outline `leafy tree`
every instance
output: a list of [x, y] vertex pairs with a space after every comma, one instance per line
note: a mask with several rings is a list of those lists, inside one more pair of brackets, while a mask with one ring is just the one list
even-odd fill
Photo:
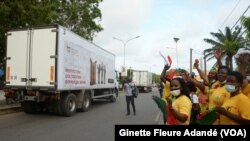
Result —
[[103, 29], [100, 25], [95, 23], [95, 19], [101, 18], [101, 12], [99, 8], [99, 3], [103, 1], [101, 0], [61, 0], [60, 7], [56, 10], [60, 11], [59, 14], [59, 18], [55, 20], [62, 25], [63, 25], [69, 28], [87, 39], [92, 40], [95, 35], [96, 32], [99, 32], [103, 30]]
[[212, 45], [212, 48], [210, 48], [203, 51], [206, 53], [205, 57], [209, 60], [213, 58], [214, 58], [214, 51], [218, 49], [220, 49], [222, 52], [222, 56], [226, 57], [226, 64], [231, 70], [233, 69], [233, 65], [232, 61], [233, 57], [237, 52], [240, 47], [242, 47], [244, 42], [243, 43], [242, 31], [241, 33], [242, 28], [240, 27], [236, 27], [234, 31], [230, 31], [232, 30], [228, 27], [225, 28], [225, 33], [224, 33], [220, 30], [216, 33], [212, 32], [210, 33], [214, 38], [215, 36], [215, 40], [205, 38], [204, 41]]
[[44, 25], [57, 23], [68, 28], [72, 30], [81, 36], [89, 40], [93, 40], [94, 35], [104, 29], [100, 25], [96, 23], [96, 20], [101, 18], [101, 12], [99, 8], [99, 4], [103, 0], [3, 0], [0, 4], [0, 61], [3, 61], [4, 54], [5, 40], [5, 34], [9, 29], [14, 28], [30, 27], [31, 26]]
[[160, 76], [160, 75], [153, 73], [152, 75], [153, 79], [152, 77], [153, 82], [157, 83], [157, 84], [161, 83]]
[[246, 33], [246, 37], [248, 45], [247, 45], [249, 48], [250, 44], [250, 17], [245, 17], [244, 15], [241, 19], [241, 23], [245, 29]]

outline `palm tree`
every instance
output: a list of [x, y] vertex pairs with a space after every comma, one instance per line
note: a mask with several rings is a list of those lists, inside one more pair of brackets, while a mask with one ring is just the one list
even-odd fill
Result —
[[233, 69], [233, 65], [232, 61], [233, 57], [237, 52], [240, 47], [242, 47], [243, 43], [243, 38], [241, 32], [242, 27], [237, 27], [236, 26], [235, 31], [232, 32], [230, 28], [228, 27], [225, 28], [225, 33], [223, 33], [220, 29], [218, 33], [211, 32], [210, 34], [214, 37], [216, 38], [216, 40], [210, 39], [205, 38], [204, 41], [212, 45], [212, 48], [211, 48], [204, 50], [205, 56], [205, 58], [208, 58], [208, 61], [214, 58], [214, 51], [218, 49], [220, 49], [222, 52], [222, 57], [227, 57], [225, 58], [226, 62], [226, 66], [231, 70]]
[[246, 39], [248, 46], [247, 44], [248, 48], [250, 45], [249, 41], [250, 43], [250, 17], [245, 17], [244, 15], [241, 19], [241, 23], [245, 29], [244, 33], [245, 31], [246, 33]]
[[[249, 48], [250, 50], [250, 17], [242, 16], [241, 19], [241, 26], [242, 24], [244, 31], [241, 33], [243, 37], [244, 34], [244, 38], [245, 38], [243, 43], [245, 44], [244, 46], [245, 48]], [[239, 60], [237, 59], [236, 58], [237, 70], [239, 70]]]

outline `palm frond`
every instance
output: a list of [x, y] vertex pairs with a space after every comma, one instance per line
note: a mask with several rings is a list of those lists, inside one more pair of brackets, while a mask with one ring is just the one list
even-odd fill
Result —
[[227, 26], [225, 29], [226, 40], [232, 41], [232, 36], [231, 29]]
[[213, 59], [215, 57], [213, 56], [210, 57], [206, 60], [209, 61]]
[[[241, 46], [242, 48], [245, 42], [245, 46], [247, 46], [246, 42], [247, 42], [243, 37], [242, 31], [242, 27], [238, 27], [233, 30], [232, 30], [228, 27], [225, 28], [225, 33], [223, 33], [219, 28], [219, 32], [215, 33], [213, 32], [209, 33], [214, 37], [215, 37], [215, 40], [206, 38], [202, 40], [212, 45], [213, 46], [209, 49], [207, 49], [204, 51], [205, 55], [204, 57], [208, 58], [207, 61], [208, 61], [214, 58], [214, 50], [217, 50], [215, 49], [220, 48], [222, 52], [222, 57], [228, 57], [230, 58], [237, 53], [238, 50]], [[232, 67], [232, 65], [228, 66], [230, 67]], [[249, 22], [250, 24], [250, 20], [249, 18]], [[227, 64], [231, 64], [233, 63], [229, 63]], [[229, 62], [231, 61], [230, 59]], [[231, 69], [233, 68], [229, 68]], [[250, 38], [250, 35], [249, 36]], [[250, 49], [250, 46], [249, 47]]]
[[210, 34], [215, 37], [216, 37], [217, 40], [221, 43], [223, 43], [225, 39], [225, 36], [221, 33], [215, 33], [211, 32]]
[[205, 49], [203, 53], [204, 54], [206, 54], [206, 52], [213, 52], [214, 50], [214, 48], [207, 48], [209, 49]]
[[205, 38], [204, 41], [212, 45], [214, 46], [212, 47], [217, 47], [222, 46], [224, 45], [220, 43], [211, 39], [209, 39]]
[[203, 57], [207, 58], [214, 57], [214, 52], [210, 52], [208, 53]]

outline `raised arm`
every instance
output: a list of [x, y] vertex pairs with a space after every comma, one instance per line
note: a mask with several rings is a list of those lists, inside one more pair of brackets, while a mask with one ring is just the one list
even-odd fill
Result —
[[221, 65], [222, 67], [221, 57], [222, 59], [222, 53], [221, 49], [216, 49], [214, 53], [214, 57], [216, 58], [218, 66], [218, 69]]
[[191, 82], [203, 92], [204, 90], [205, 92], [205, 86], [201, 83], [195, 79], [192, 78], [186, 73], [184, 74], [187, 79], [187, 81]]
[[170, 67], [170, 65], [166, 64], [163, 69], [160, 77], [161, 81], [164, 83], [167, 81], [165, 77], [166, 73], [166, 72]]
[[204, 82], [206, 84], [208, 84], [208, 81], [204, 72], [201, 72], [203, 71], [199, 68], [199, 64], [197, 60], [196, 62], [195, 60], [194, 67], [198, 72], [200, 77]]

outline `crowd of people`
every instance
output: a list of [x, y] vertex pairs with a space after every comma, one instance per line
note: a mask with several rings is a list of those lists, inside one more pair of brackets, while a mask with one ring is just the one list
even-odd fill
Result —
[[164, 124], [173, 125], [182, 125], [199, 124], [200, 116], [210, 112], [215, 111], [216, 117], [211, 121], [206, 123], [217, 125], [229, 125], [246, 124], [250, 124], [250, 109], [249, 111], [250, 103], [250, 55], [243, 48], [238, 51], [235, 57], [238, 63], [238, 67], [237, 71], [231, 70], [226, 66], [223, 66], [221, 62], [222, 54], [220, 50], [218, 50], [213, 54], [217, 60], [217, 66], [212, 68], [207, 75], [199, 68], [199, 63], [197, 62], [194, 63], [194, 67], [198, 72], [202, 81], [198, 80], [182, 68], [178, 70], [178, 75], [171, 75], [171, 66], [167, 64], [164, 67], [161, 74], [161, 83], [160, 95], [163, 101], [165, 101], [166, 105], [167, 117], [163, 116]]

